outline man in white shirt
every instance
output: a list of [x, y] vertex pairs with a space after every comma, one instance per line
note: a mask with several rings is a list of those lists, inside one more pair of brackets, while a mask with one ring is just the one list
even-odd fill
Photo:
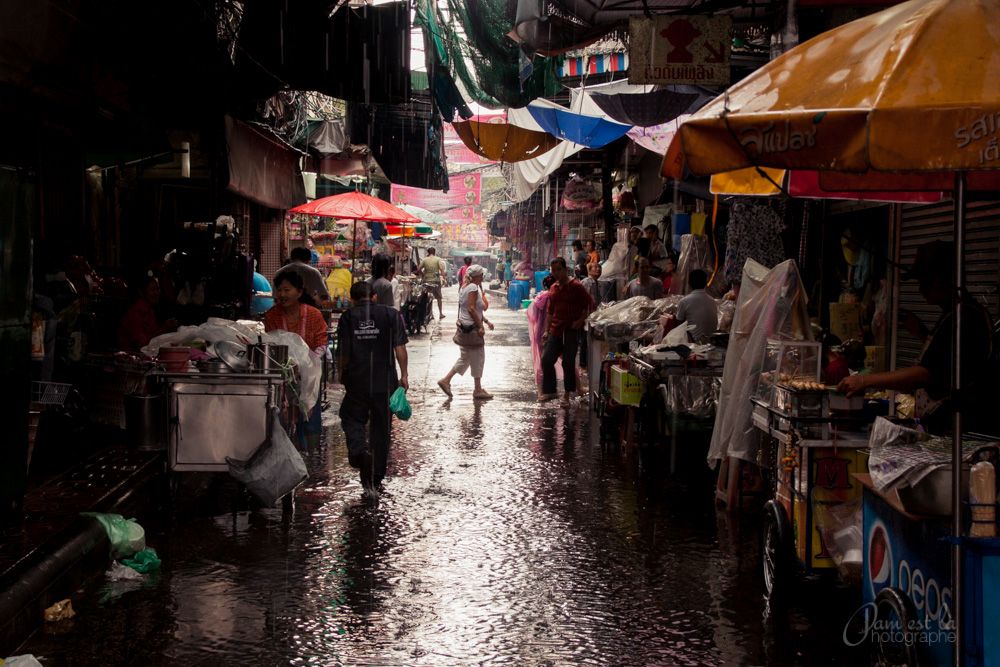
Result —
[[718, 330], [718, 314], [716, 300], [706, 293], [707, 276], [704, 271], [696, 269], [689, 273], [688, 282], [692, 290], [689, 294], [682, 298], [678, 305], [676, 319], [678, 323], [690, 322], [693, 326], [689, 333], [694, 342], [701, 342]]

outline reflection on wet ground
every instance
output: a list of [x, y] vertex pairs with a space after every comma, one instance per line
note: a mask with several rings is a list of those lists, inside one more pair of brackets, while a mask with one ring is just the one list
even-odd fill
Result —
[[[38, 631], [19, 651], [36, 654], [47, 665], [558, 665], [843, 664], [851, 658], [841, 640], [842, 627], [854, 607], [853, 593], [827, 580], [802, 579], [801, 594], [788, 611], [763, 620], [757, 579], [755, 520], [735, 521], [714, 511], [711, 475], [704, 466], [705, 436], [687, 438], [689, 454], [673, 480], [653, 461], [639, 471], [636, 459], [598, 441], [598, 429], [583, 399], [569, 409], [536, 404], [523, 312], [500, 310], [491, 316], [498, 330], [488, 343], [484, 387], [497, 396], [491, 402], [472, 402], [472, 379], [455, 377], [453, 400], [444, 396], [435, 384], [457, 357], [451, 318], [410, 342], [411, 421], [394, 423], [394, 443], [385, 490], [378, 502], [363, 499], [355, 470], [350, 469], [336, 416], [337, 392], [331, 388], [323, 444], [307, 456], [312, 476], [298, 491], [292, 516], [275, 509], [233, 509], [234, 486], [218, 475], [172, 517], [147, 523], [148, 540], [165, 561], [162, 575], [144, 583], [109, 582], [101, 575], [72, 600], [79, 616]], [[444, 312], [455, 312], [453, 294]]]

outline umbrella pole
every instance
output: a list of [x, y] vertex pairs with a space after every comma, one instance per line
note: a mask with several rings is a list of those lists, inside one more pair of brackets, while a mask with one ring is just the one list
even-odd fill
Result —
[[352, 243], [352, 254], [351, 269], [352, 285], [354, 281], [356, 260], [357, 246], [356, 236], [357, 228], [357, 218], [355, 218], [354, 221]]
[[954, 539], [952, 543], [952, 614], [955, 637], [952, 660], [953, 667], [962, 667], [964, 658], [963, 623], [964, 588], [963, 574], [963, 532], [961, 486], [961, 477], [963, 458], [962, 445], [963, 425], [961, 400], [954, 400], [962, 386], [962, 300], [965, 282], [964, 269], [965, 230], [966, 222], [966, 172], [960, 171], [955, 174], [955, 220], [954, 225], [955, 247], [955, 282], [953, 318], [953, 350], [954, 358], [952, 378], [953, 437], [952, 446], [952, 530]]

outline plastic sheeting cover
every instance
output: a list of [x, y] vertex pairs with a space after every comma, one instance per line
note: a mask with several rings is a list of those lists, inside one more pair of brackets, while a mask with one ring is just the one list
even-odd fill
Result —
[[669, 291], [669, 295], [686, 295], [691, 291], [689, 287], [689, 276], [692, 271], [699, 269], [705, 271], [708, 276], [712, 276], [713, 268], [709, 239], [706, 235], [686, 234], [681, 237], [681, 251]]
[[758, 449], [758, 435], [752, 423], [750, 398], [755, 395], [768, 339], [813, 340], [807, 313], [807, 298], [794, 260], [787, 260], [770, 270], [749, 258], [744, 265], [742, 282], [724, 367], [718, 410], [707, 463], [714, 467], [715, 461], [730, 456], [750, 461], [756, 460]]
[[[263, 341], [280, 345], [288, 345], [288, 357], [298, 368], [299, 379], [297, 391], [307, 411], [315, 405], [319, 394], [322, 366], [321, 358], [313, 353], [298, 334], [282, 330], [276, 330], [262, 334]], [[215, 343], [224, 340], [242, 344], [240, 337], [253, 341], [257, 340], [257, 333], [233, 321], [219, 318], [209, 318], [206, 323], [198, 326], [182, 326], [175, 332], [155, 337], [141, 350], [146, 356], [155, 357], [161, 347], [193, 340], [203, 340]]]

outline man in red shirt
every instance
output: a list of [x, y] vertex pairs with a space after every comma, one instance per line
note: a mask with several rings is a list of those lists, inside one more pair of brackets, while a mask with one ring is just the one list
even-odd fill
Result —
[[569, 277], [566, 260], [557, 256], [550, 264], [550, 274], [556, 281], [551, 287], [548, 300], [545, 332], [542, 337], [543, 350], [541, 361], [543, 375], [541, 403], [558, 396], [555, 368], [555, 362], [561, 355], [565, 390], [560, 406], [569, 407], [572, 394], [576, 391], [576, 370], [575, 365], [578, 337], [578, 333], [582, 328], [587, 317], [595, 308], [593, 300], [587, 290], [577, 281]]

